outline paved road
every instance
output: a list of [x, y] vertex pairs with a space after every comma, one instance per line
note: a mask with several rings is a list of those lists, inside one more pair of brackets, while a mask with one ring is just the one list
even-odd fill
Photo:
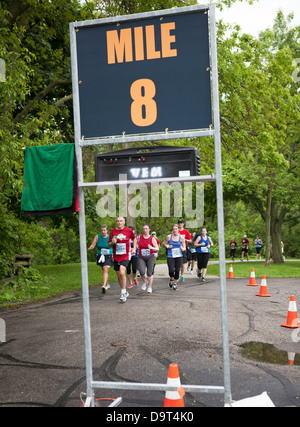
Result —
[[[168, 366], [173, 362], [178, 363], [182, 384], [223, 385], [222, 339], [220, 309], [219, 278], [210, 276], [205, 284], [201, 285], [196, 277], [186, 274], [186, 280], [177, 291], [169, 290], [165, 265], [157, 265], [153, 294], [149, 295], [137, 288], [131, 289], [127, 303], [119, 303], [120, 290], [117, 284], [113, 284], [109, 292], [103, 296], [99, 287], [91, 288], [90, 297], [93, 352], [94, 380], [112, 381], [166, 382]], [[10, 310], [0, 311], [0, 316], [6, 323], [6, 342], [0, 344], [0, 406], [60, 406], [75, 407], [81, 405], [80, 393], [86, 391], [82, 301], [81, 292], [75, 292], [44, 302]], [[232, 393], [234, 401], [267, 392], [276, 406], [300, 406], [300, 374], [298, 366], [288, 366], [286, 351], [300, 353], [300, 343], [293, 341], [291, 330], [279, 327], [286, 319], [290, 295], [295, 294], [300, 305], [300, 283], [299, 279], [268, 279], [267, 284], [271, 298], [265, 299], [254, 296], [259, 288], [246, 287], [249, 279], [235, 279], [228, 282], [228, 298]], [[96, 390], [97, 399], [123, 397], [122, 407], [163, 407], [164, 392]], [[241, 355], [241, 345], [250, 342], [273, 343], [277, 349], [282, 351], [284, 365], [249, 360]], [[223, 396], [187, 393], [185, 397], [185, 407], [223, 406]], [[107, 406], [110, 401], [98, 400], [98, 406]], [[294, 361], [299, 362], [299, 354]], [[263, 352], [268, 353], [264, 346]]]

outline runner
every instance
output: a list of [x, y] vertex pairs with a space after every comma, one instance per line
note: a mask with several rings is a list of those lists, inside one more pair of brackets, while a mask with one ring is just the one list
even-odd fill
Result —
[[193, 275], [194, 266], [195, 262], [197, 259], [196, 249], [194, 246], [194, 240], [196, 233], [193, 229], [191, 233], [192, 238], [192, 242], [187, 244], [187, 259], [188, 263], [187, 270], [188, 271]]
[[234, 237], [233, 237], [230, 243], [230, 254], [232, 261], [235, 261], [235, 255], [237, 244], [237, 242], [236, 242]]
[[249, 258], [248, 250], [249, 244], [250, 243], [248, 239], [247, 240], [247, 235], [244, 235], [244, 236], [241, 242], [242, 248], [241, 261], [244, 261], [244, 254], [248, 255], [247, 256], [247, 261], [251, 260]]
[[184, 249], [182, 253], [182, 258], [181, 273], [179, 281], [184, 281], [184, 277], [183, 276], [185, 265], [187, 262], [187, 246], [186, 248], [187, 243], [191, 243], [192, 242], [192, 238], [188, 230], [184, 229], [184, 220], [182, 219], [181, 218], [178, 222], [178, 224], [179, 234], [183, 235], [185, 239], [184, 244]]
[[[139, 286], [139, 283], [137, 279], [137, 274], [138, 254], [138, 250], [136, 250], [136, 253], [132, 255], [127, 268], [126, 271], [129, 282], [127, 289], [131, 289], [133, 286], [134, 282], [135, 286]], [[133, 249], [133, 243], [131, 240], [130, 244], [131, 252]], [[134, 232], [135, 228], [133, 227], [128, 227]], [[131, 271], [132, 269], [132, 273], [131, 275]]]
[[206, 278], [207, 266], [209, 260], [210, 254], [210, 247], [214, 245], [211, 239], [207, 234], [207, 230], [204, 226], [201, 229], [201, 235], [197, 237], [194, 243], [194, 245], [197, 249], [196, 248], [197, 253], [198, 275], [202, 282], [205, 282]]
[[110, 284], [108, 282], [108, 272], [109, 268], [113, 265], [112, 256], [112, 248], [108, 244], [109, 237], [107, 225], [101, 225], [101, 234], [96, 235], [91, 245], [87, 250], [93, 250], [97, 245], [97, 251], [96, 264], [102, 268], [103, 272], [103, 281], [102, 292], [104, 293], [110, 288]]
[[[146, 223], [143, 227], [143, 234], [140, 235], [138, 239], [139, 252], [138, 265], [139, 270], [143, 281], [142, 290], [146, 290], [147, 287], [147, 293], [152, 293], [153, 273], [155, 261], [156, 259], [154, 255], [159, 249], [155, 237], [150, 235], [150, 227]], [[146, 267], [147, 269], [147, 276], [146, 273]]]
[[[160, 242], [156, 236], [156, 231], [153, 231], [151, 234], [156, 240], [158, 247], [158, 251], [160, 248]], [[158, 252], [155, 252], [154, 254], [155, 258], [155, 263], [158, 256]], [[154, 276], [155, 265], [157, 264], [154, 264], [153, 270], [153, 274]]]
[[257, 235], [255, 240], [254, 243], [256, 247], [256, 256], [255, 260], [260, 261], [261, 261], [261, 253], [260, 253], [263, 243], [260, 237], [258, 236], [260, 235]]
[[172, 229], [172, 233], [167, 236], [163, 244], [167, 249], [167, 261], [169, 272], [170, 279], [169, 284], [170, 288], [177, 290], [177, 284], [179, 277], [181, 267], [182, 263], [182, 252], [185, 248], [185, 242], [184, 238], [179, 233], [178, 224], [174, 224]]
[[[131, 254], [136, 254], [136, 238], [133, 232], [129, 227], [125, 227], [125, 222], [124, 217], [120, 216], [116, 218], [116, 226], [111, 232], [109, 238], [108, 244], [113, 247], [114, 269], [117, 273], [119, 283], [121, 288], [120, 302], [126, 302], [127, 298], [129, 294], [126, 289], [126, 270], [128, 265], [131, 258]], [[130, 239], [133, 243], [133, 250], [130, 249]]]

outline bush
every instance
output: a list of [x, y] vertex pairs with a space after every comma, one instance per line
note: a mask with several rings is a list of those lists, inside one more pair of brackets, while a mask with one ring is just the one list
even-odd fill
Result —
[[2, 284], [0, 292], [0, 303], [4, 304], [11, 301], [21, 301], [25, 299], [35, 298], [42, 297], [45, 293], [48, 288], [46, 285], [47, 281], [41, 274], [39, 271], [34, 268], [25, 268], [21, 266], [18, 270], [18, 274], [15, 279], [12, 280], [8, 283]]
[[11, 276], [13, 272], [14, 257], [16, 253], [34, 253], [35, 259], [46, 256], [44, 255], [51, 253], [51, 238], [47, 229], [38, 225], [36, 222], [27, 220], [21, 220], [12, 213], [0, 206], [0, 221], [1, 225], [0, 232], [0, 251], [1, 255], [0, 266], [0, 280]]

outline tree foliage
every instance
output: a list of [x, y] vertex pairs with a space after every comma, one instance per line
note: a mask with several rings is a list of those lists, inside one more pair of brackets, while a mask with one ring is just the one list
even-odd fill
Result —
[[279, 12], [273, 29], [265, 31], [257, 39], [247, 34], [242, 34], [237, 30], [232, 33], [230, 37], [226, 37], [225, 27], [219, 26], [220, 83], [221, 97], [221, 117], [224, 147], [226, 151], [225, 172], [226, 177], [224, 183], [226, 194], [229, 198], [238, 198], [251, 205], [260, 213], [266, 224], [267, 262], [270, 256], [270, 244], [272, 238], [273, 250], [273, 259], [277, 262], [281, 262], [281, 230], [284, 219], [289, 211], [299, 204], [298, 186], [299, 178], [299, 152], [300, 117], [299, 112], [300, 96], [297, 85], [293, 78], [295, 50], [300, 33], [300, 28], [289, 29], [283, 14]]
[[[5, 81], [0, 81], [0, 192], [1, 250], [0, 277], [7, 275], [16, 251], [35, 251], [41, 262], [65, 262], [78, 259], [78, 225], [76, 216], [68, 218], [47, 218], [39, 222], [19, 218], [24, 158], [22, 147], [74, 141], [73, 129], [71, 77], [69, 39], [69, 22], [118, 15], [197, 4], [196, 0], [38, 0], [2, 0], [0, 6], [0, 58], [5, 61], [6, 70]], [[300, 167], [299, 152], [299, 87], [292, 78], [295, 67], [292, 60], [300, 57], [299, 46], [299, 27], [292, 26], [292, 14], [286, 18], [279, 12], [273, 28], [265, 31], [257, 38], [243, 34], [237, 29], [229, 34], [224, 24], [219, 25], [218, 37], [223, 153], [225, 198], [231, 203], [241, 200], [250, 212], [259, 212], [272, 234], [273, 245], [281, 236], [281, 227], [286, 235], [291, 228], [296, 237], [299, 223], [299, 194], [298, 187]], [[194, 145], [199, 148], [201, 159], [201, 174], [212, 173], [214, 166], [214, 152], [212, 139], [177, 140], [178, 145]], [[96, 200], [94, 194], [87, 194], [87, 232], [92, 238], [99, 221], [95, 213]], [[213, 185], [208, 184], [206, 194], [207, 205], [206, 214], [213, 222], [215, 198]], [[93, 176], [93, 149], [84, 153], [87, 175]], [[218, 7], [228, 7], [239, 0], [219, 0]], [[155, 224], [163, 229], [168, 228], [168, 222], [158, 219]]]

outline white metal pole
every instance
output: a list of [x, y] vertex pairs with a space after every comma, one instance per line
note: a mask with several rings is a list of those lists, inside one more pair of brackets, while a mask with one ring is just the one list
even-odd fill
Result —
[[220, 285], [221, 289], [222, 318], [223, 338], [224, 379], [225, 394], [224, 395], [226, 406], [231, 406], [231, 389], [230, 370], [229, 347], [228, 327], [227, 308], [226, 275], [225, 252], [224, 219], [223, 194], [222, 173], [221, 142], [220, 116], [219, 101], [218, 68], [217, 52], [216, 21], [216, 4], [210, 4], [210, 26], [211, 48], [212, 79], [213, 107], [213, 113], [215, 136], [214, 134], [215, 144], [215, 162], [217, 205], [218, 226], [219, 248]]
[[83, 179], [82, 149], [80, 145], [81, 135], [80, 113], [79, 106], [78, 72], [77, 65], [76, 32], [73, 22], [70, 26], [71, 57], [72, 71], [73, 101], [74, 126], [75, 134], [75, 147], [77, 160], [78, 174], [78, 191], [79, 213], [79, 226], [80, 244], [81, 266], [83, 305], [84, 328], [85, 342], [86, 370], [87, 390], [87, 399], [91, 402], [91, 406], [94, 406], [94, 392], [91, 384], [93, 380], [92, 369], [92, 351], [91, 338], [90, 315], [89, 297], [88, 274], [87, 254], [86, 233], [85, 214], [84, 191], [82, 187]]

